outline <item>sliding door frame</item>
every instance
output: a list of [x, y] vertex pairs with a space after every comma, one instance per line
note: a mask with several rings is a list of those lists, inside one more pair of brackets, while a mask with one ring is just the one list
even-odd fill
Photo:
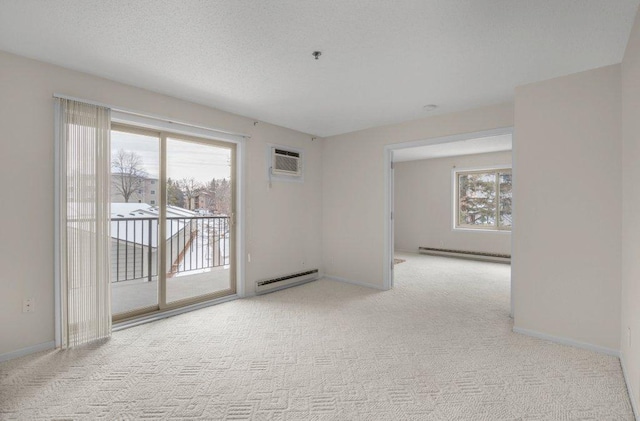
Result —
[[[242, 252], [242, 247], [237, 245], [237, 240], [241, 224], [236, 223], [237, 208], [240, 203], [238, 192], [238, 179], [241, 173], [238, 150], [243, 145], [236, 142], [216, 139], [148, 128], [112, 121], [111, 130], [159, 138], [159, 185], [158, 251], [157, 267], [158, 279], [158, 293], [156, 305], [135, 309], [112, 316], [113, 323], [118, 323], [132, 321], [139, 318], [155, 315], [222, 298], [232, 297], [238, 295], [238, 275], [242, 274], [243, 270], [237, 267], [237, 258], [238, 252]], [[226, 289], [194, 297], [167, 302], [167, 280], [166, 241], [160, 241], [166, 237], [167, 199], [166, 195], [167, 181], [167, 138], [198, 144], [229, 149], [231, 154], [230, 164], [231, 168], [231, 215], [229, 215], [229, 249], [231, 253], [229, 264], [229, 275], [230, 287]]]

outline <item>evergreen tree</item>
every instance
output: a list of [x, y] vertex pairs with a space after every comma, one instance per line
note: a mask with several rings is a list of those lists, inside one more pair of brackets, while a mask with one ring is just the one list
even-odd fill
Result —
[[472, 174], [461, 174], [459, 177], [460, 208], [459, 223], [466, 225], [491, 225], [495, 224], [496, 208], [496, 176], [492, 173], [482, 173]]
[[169, 178], [167, 180], [167, 201], [168, 205], [173, 206], [180, 207], [184, 207], [184, 195], [181, 190], [178, 183]]
[[500, 187], [500, 202], [499, 215], [500, 219], [499, 224], [504, 227], [510, 227], [512, 224], [512, 173], [500, 173], [499, 177]]

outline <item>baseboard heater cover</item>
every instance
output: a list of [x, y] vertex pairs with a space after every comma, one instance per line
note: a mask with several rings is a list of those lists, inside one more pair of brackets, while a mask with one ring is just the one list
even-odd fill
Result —
[[490, 253], [486, 252], [469, 251], [435, 248], [423, 247], [419, 247], [419, 253], [439, 256], [469, 258], [468, 259], [491, 261], [505, 263], [510, 263], [511, 259], [511, 254]]
[[317, 279], [319, 275], [318, 269], [306, 271], [292, 274], [276, 278], [258, 281], [256, 283], [255, 291], [258, 295], [289, 287], [312, 281]]

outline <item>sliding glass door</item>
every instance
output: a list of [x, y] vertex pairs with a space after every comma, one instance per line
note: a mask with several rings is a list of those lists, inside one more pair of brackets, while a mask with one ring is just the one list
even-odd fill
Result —
[[200, 141], [195, 139], [168, 137], [166, 141], [166, 185], [167, 199], [165, 203], [166, 223], [166, 303], [188, 301], [233, 289], [231, 272], [232, 254], [232, 233], [233, 201], [232, 174], [233, 150], [226, 145]]
[[159, 201], [157, 192], [160, 167], [160, 134], [128, 128], [119, 127], [111, 131], [111, 214], [110, 225], [111, 247], [111, 306], [113, 315], [140, 313], [157, 310], [159, 304], [158, 273], [158, 231], [159, 215], [157, 211]]
[[112, 311], [114, 322], [155, 312], [179, 307], [235, 293], [234, 219], [235, 187], [235, 144], [117, 125], [112, 125], [111, 178], [111, 261]]

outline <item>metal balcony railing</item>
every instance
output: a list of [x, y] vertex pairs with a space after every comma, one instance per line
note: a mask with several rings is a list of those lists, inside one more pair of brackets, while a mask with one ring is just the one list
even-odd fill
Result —
[[[166, 229], [164, 243], [166, 258], [167, 277], [172, 277], [185, 272], [200, 271], [229, 264], [230, 249], [229, 236], [229, 216], [190, 216], [188, 217], [166, 217]], [[111, 282], [136, 280], [152, 281], [157, 279], [158, 261], [159, 218], [141, 217], [139, 218], [111, 218]]]

